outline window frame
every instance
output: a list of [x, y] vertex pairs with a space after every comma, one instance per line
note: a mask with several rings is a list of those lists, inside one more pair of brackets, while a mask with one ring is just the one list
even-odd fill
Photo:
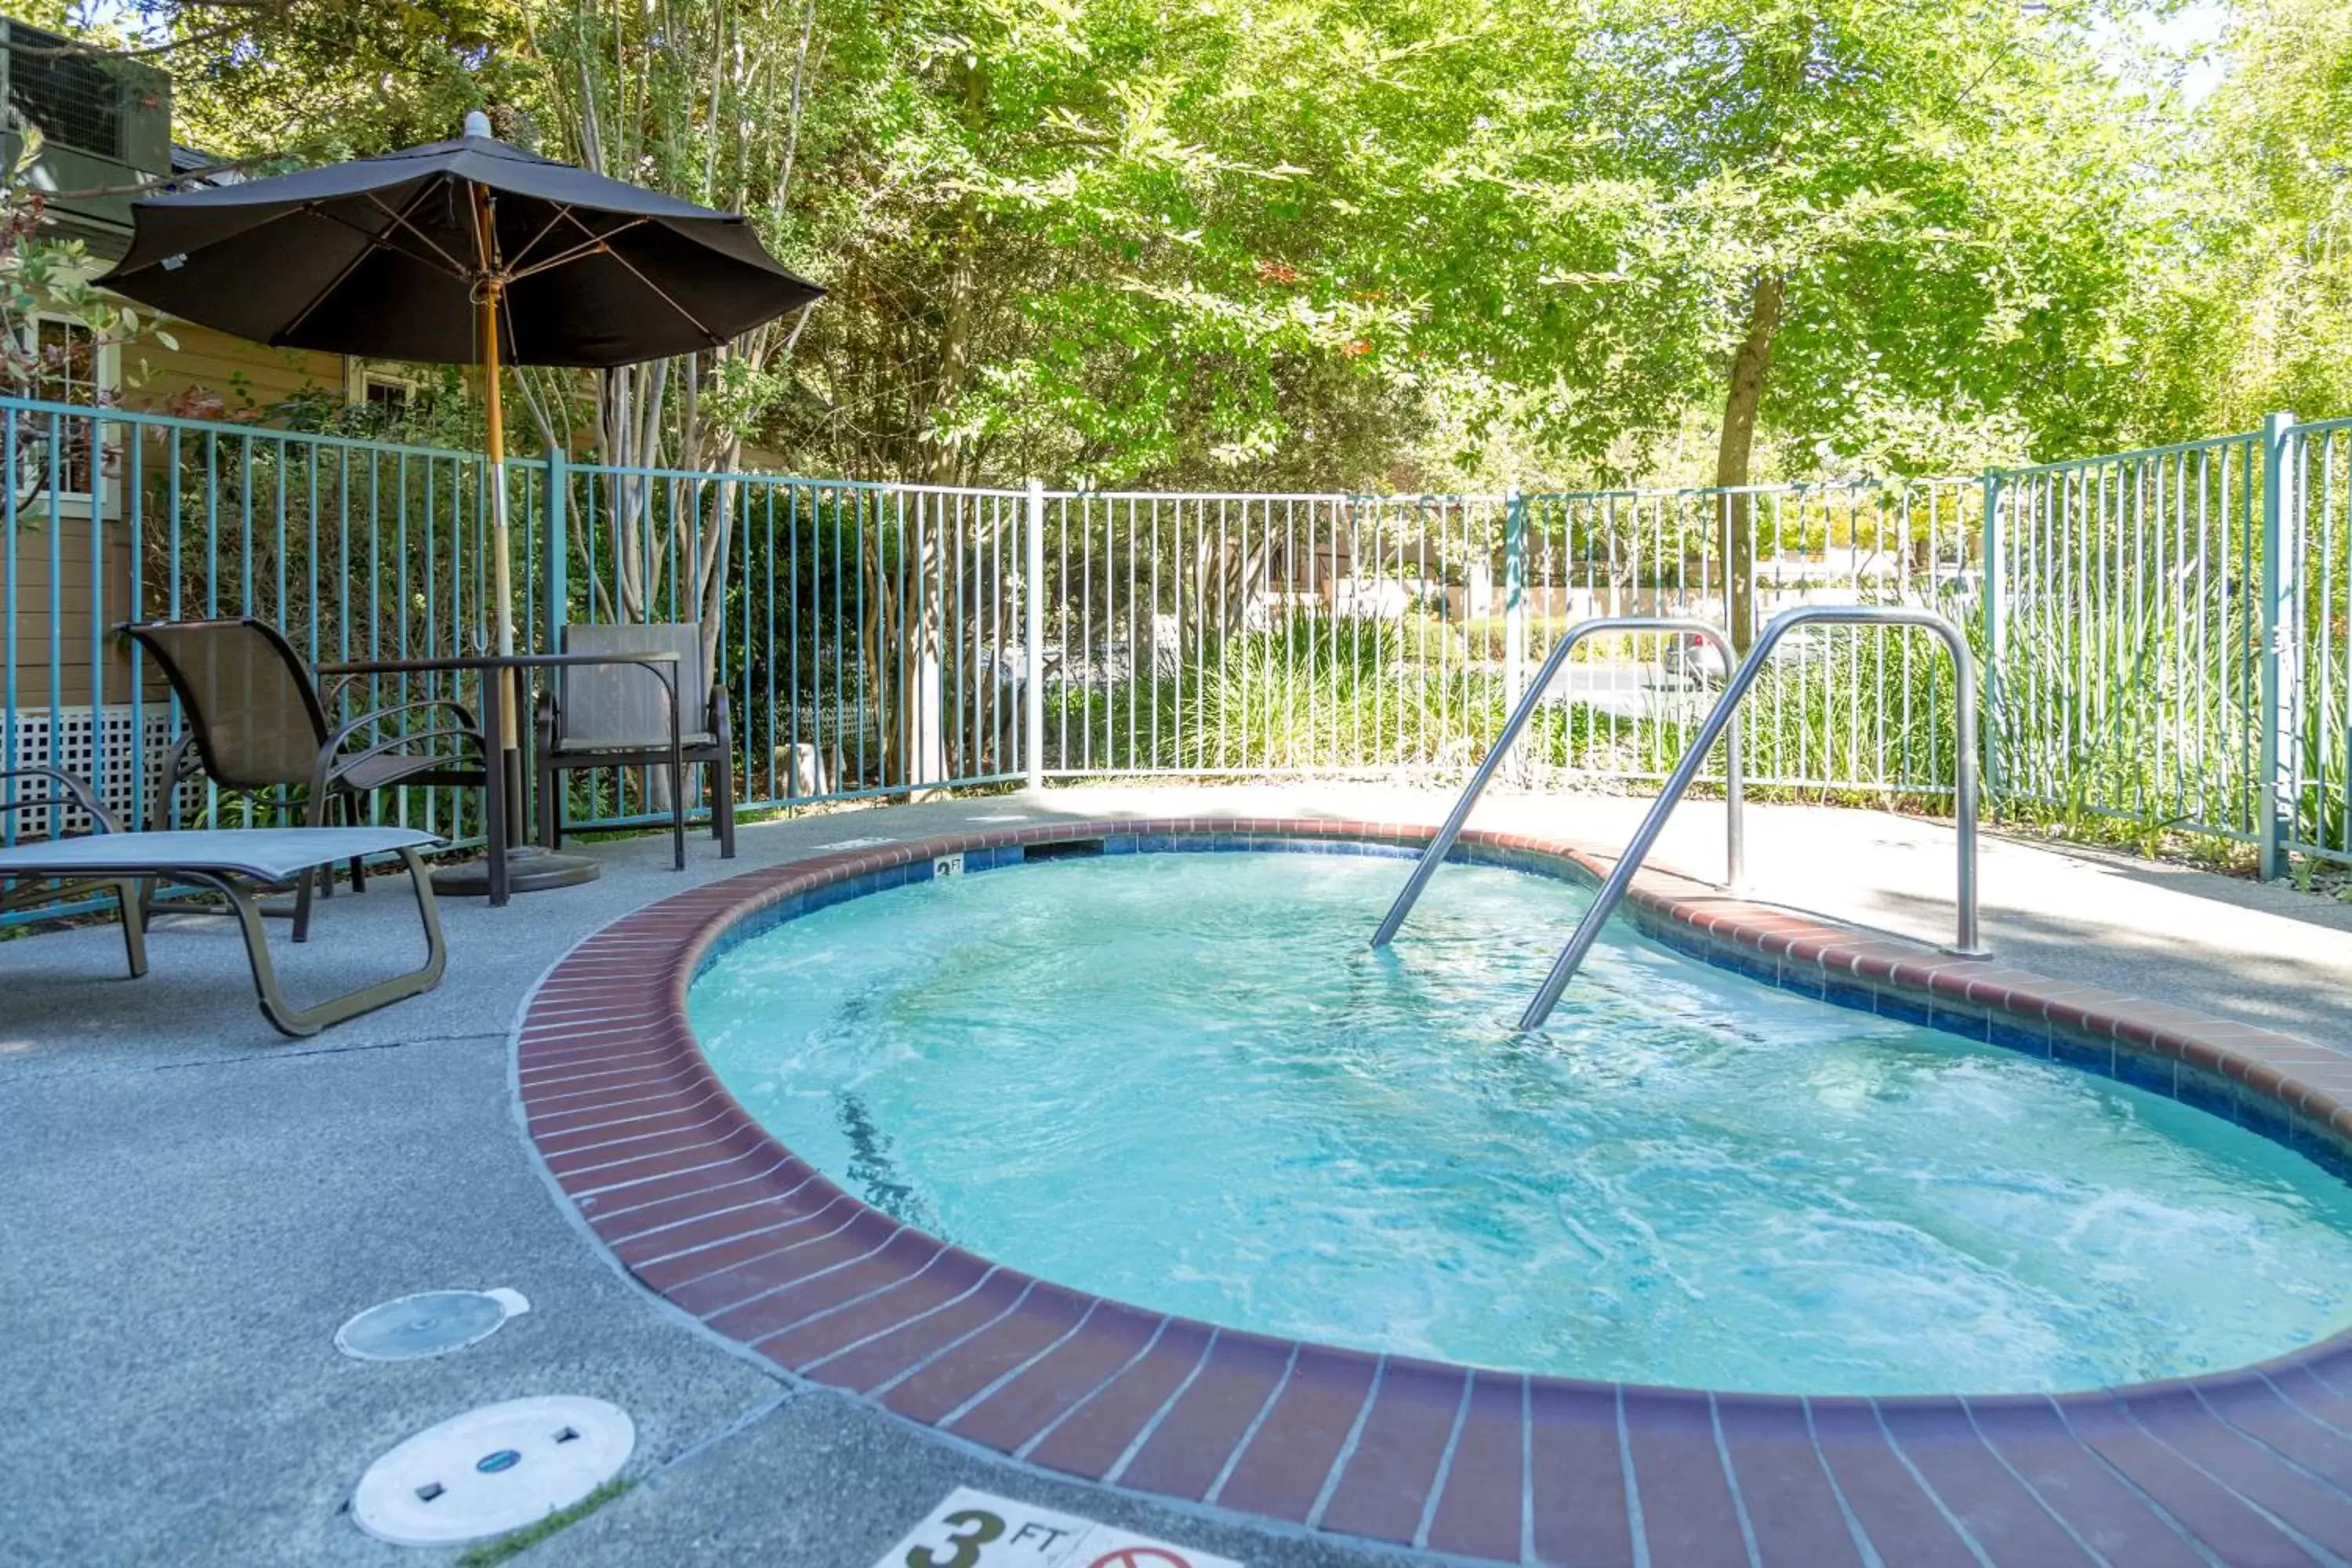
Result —
[[[19, 490], [18, 512], [51, 513], [60, 518], [86, 519], [92, 514], [94, 498], [102, 520], [121, 516], [121, 479], [116, 462], [123, 448], [124, 427], [105, 421], [110, 406], [99, 401], [121, 391], [121, 345], [105, 341], [85, 322], [68, 312], [37, 308], [23, 316], [16, 340], [27, 353], [39, 355], [41, 328], [52, 326], [87, 334], [93, 344], [88, 403], [74, 401], [76, 388], [68, 382], [63, 389], [68, 395], [56, 398], [37, 382], [26, 395], [31, 400], [92, 410], [101, 443], [91, 458], [97, 497], [88, 489], [60, 488], [53, 496], [44, 481]], [[36, 444], [46, 438], [37, 435], [31, 438]], [[19, 417], [41, 418], [37, 414]]]
[[371, 386], [398, 390], [400, 405], [405, 405], [421, 395], [425, 385], [425, 378], [410, 370], [389, 368], [385, 363], [351, 357], [346, 360], [345, 395], [346, 404], [356, 408], [375, 405], [369, 395]]

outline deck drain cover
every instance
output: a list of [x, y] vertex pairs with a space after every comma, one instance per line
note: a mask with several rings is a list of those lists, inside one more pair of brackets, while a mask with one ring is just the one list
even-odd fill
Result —
[[600, 1399], [544, 1395], [479, 1407], [418, 1433], [384, 1454], [362, 1475], [352, 1500], [352, 1518], [366, 1533], [396, 1545], [446, 1546], [506, 1534], [582, 1500], [621, 1470], [635, 1447], [634, 1425], [625, 1411]]
[[488, 1291], [436, 1290], [402, 1297], [367, 1309], [345, 1322], [336, 1332], [335, 1344], [346, 1355], [364, 1361], [396, 1361], [438, 1355], [468, 1346], [496, 1331], [507, 1319], [530, 1310], [529, 1302], [518, 1290], [500, 1289]]

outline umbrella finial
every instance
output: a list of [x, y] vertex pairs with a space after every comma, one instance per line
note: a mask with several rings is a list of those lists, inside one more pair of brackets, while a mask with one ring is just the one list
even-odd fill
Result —
[[467, 111], [464, 121], [463, 133], [466, 138], [491, 139], [493, 135], [491, 123], [487, 114], [480, 110]]

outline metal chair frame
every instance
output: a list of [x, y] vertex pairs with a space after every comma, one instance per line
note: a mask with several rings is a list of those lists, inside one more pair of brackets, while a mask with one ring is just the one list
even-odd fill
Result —
[[540, 842], [551, 851], [560, 848], [564, 827], [562, 773], [627, 766], [662, 767], [668, 779], [675, 870], [686, 865], [686, 771], [690, 765], [710, 768], [711, 832], [719, 844], [721, 859], [735, 858], [731, 715], [724, 682], [704, 679], [707, 694], [702, 728], [713, 737], [708, 743], [685, 744], [680, 710], [678, 669], [674, 663], [654, 662], [652, 653], [668, 657], [668, 650], [646, 650], [646, 658], [614, 652], [563, 657], [566, 668], [602, 667], [638, 670], [654, 679], [661, 687], [668, 731], [667, 743], [565, 750], [562, 731], [562, 675], [539, 690], [535, 704], [534, 767]]
[[[0, 914], [12, 913], [110, 892], [115, 898], [122, 928], [131, 979], [145, 975], [149, 967], [145, 941], [145, 879], [105, 877], [71, 879], [29, 875], [17, 879], [15, 886], [0, 876]], [[0, 816], [60, 806], [77, 807], [90, 816], [95, 833], [122, 833], [121, 821], [102, 805], [80, 780], [60, 770], [44, 765], [0, 771], [0, 782], [37, 778], [56, 786], [55, 793], [0, 800]]]
[[[224, 912], [237, 919], [259, 1005], [269, 1024], [289, 1037], [306, 1037], [329, 1026], [433, 987], [446, 972], [446, 945], [422, 849], [435, 843], [429, 836], [404, 829], [299, 827], [251, 833], [237, 829], [121, 832], [108, 816], [93, 817], [101, 830], [87, 837], [0, 847], [0, 878], [115, 886], [128, 919], [137, 919], [136, 881], [167, 878], [213, 890], [226, 901]], [[277, 975], [256, 895], [260, 889], [299, 879], [354, 852], [396, 852], [408, 870], [426, 944], [425, 961], [418, 967], [302, 1008], [289, 1000]], [[144, 969], [143, 948], [133, 944], [134, 975]]]
[[[156, 660], [178, 697], [189, 726], [167, 752], [147, 826], [152, 830], [167, 826], [177, 788], [189, 778], [207, 774], [232, 788], [301, 787], [307, 791], [305, 826], [325, 826], [331, 808], [347, 826], [359, 826], [361, 797], [391, 784], [488, 788], [492, 783], [493, 744], [469, 709], [452, 699], [427, 699], [374, 708], [337, 726], [329, 713], [357, 678], [338, 679], [322, 697], [313, 673], [288, 638], [269, 623], [247, 616], [204, 621], [127, 623], [118, 628], [139, 641]], [[173, 656], [154, 636], [164, 629], [258, 637], [278, 658], [302, 695], [305, 714], [318, 741], [315, 760], [306, 777], [257, 777], [218, 751], [202, 700]], [[295, 942], [308, 941], [314, 883], [324, 897], [333, 895], [332, 867], [303, 875], [291, 910], [264, 910], [266, 916], [293, 919]], [[389, 720], [417, 713], [446, 714], [447, 723], [401, 731], [347, 752], [346, 746]], [[358, 787], [348, 781], [357, 768], [378, 758], [412, 756], [416, 764]], [[145, 909], [210, 914], [229, 913], [206, 903], [156, 901], [150, 884]], [[355, 893], [365, 891], [364, 859], [355, 857], [347, 865]], [[456, 752], [413, 752], [408, 749], [446, 741], [457, 742]], [[463, 750], [470, 743], [476, 758], [468, 766]]]

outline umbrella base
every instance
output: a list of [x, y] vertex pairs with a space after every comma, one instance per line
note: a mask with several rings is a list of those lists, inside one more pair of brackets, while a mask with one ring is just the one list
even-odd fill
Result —
[[[537, 846], [513, 846], [505, 851], [509, 893], [530, 892], [581, 885], [599, 879], [601, 864], [587, 857], [551, 852]], [[437, 869], [431, 878], [436, 894], [450, 897], [487, 897], [489, 891], [488, 858], [484, 858]]]

